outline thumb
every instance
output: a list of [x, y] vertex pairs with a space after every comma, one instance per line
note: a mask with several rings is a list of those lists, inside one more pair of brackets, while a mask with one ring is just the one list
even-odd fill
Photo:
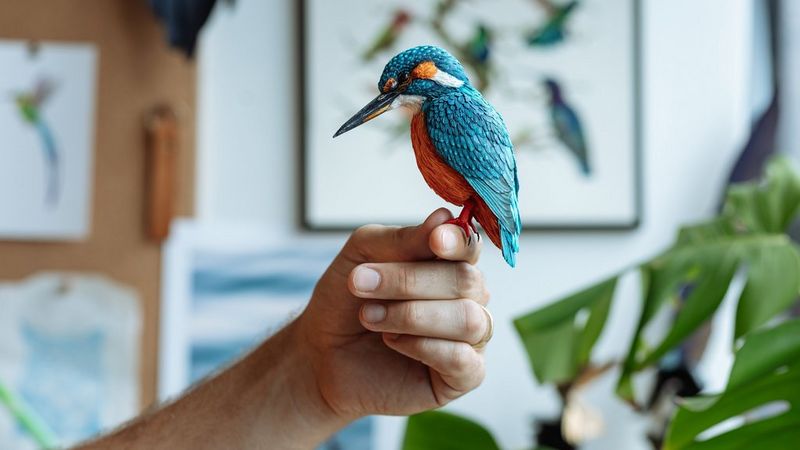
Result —
[[433, 259], [437, 256], [432, 251], [429, 244], [429, 237], [433, 229], [452, 218], [451, 212], [444, 208], [435, 210], [421, 225], [409, 227], [396, 227], [376, 225], [367, 225], [359, 228], [353, 233], [342, 251], [353, 263], [358, 264], [365, 262], [400, 262]]

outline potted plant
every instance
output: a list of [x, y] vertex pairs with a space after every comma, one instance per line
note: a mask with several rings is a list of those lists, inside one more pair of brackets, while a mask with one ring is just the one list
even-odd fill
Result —
[[[671, 450], [793, 448], [800, 440], [800, 319], [792, 319], [787, 312], [800, 294], [800, 252], [787, 233], [800, 213], [800, 177], [783, 158], [769, 163], [763, 180], [730, 186], [721, 214], [706, 222], [681, 228], [673, 245], [650, 260], [634, 267], [641, 286], [641, 309], [635, 319], [636, 327], [625, 357], [618, 361], [593, 361], [591, 353], [606, 323], [619, 279], [627, 270], [514, 320], [514, 325], [525, 346], [536, 380], [556, 386], [563, 402], [561, 419], [540, 429], [540, 448], [575, 448], [591, 431], [576, 398], [579, 390], [610, 369], [618, 369], [616, 393], [641, 415], [661, 415], [665, 404], [670, 408], [662, 425], [650, 437], [655, 447]], [[679, 389], [662, 389], [667, 383], [656, 383], [656, 389], [647, 396], [635, 391], [633, 377], [645, 369], [661, 366], [664, 377], [686, 375], [679, 365], [664, 364], [665, 358], [685, 349], [685, 342], [703, 331], [736, 280], [744, 286], [739, 294], [731, 346], [736, 355], [725, 389], [718, 393], [686, 397], [699, 391], [690, 378]], [[500, 449], [490, 433], [475, 422], [443, 412], [428, 412], [409, 418], [403, 450], [448, 449]], [[658, 318], [668, 317], [671, 325], [655, 340], [647, 330]], [[728, 429], [711, 432], [724, 421]]]

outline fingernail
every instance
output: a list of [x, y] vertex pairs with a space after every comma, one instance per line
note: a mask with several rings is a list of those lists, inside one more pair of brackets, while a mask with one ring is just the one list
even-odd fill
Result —
[[354, 276], [354, 284], [357, 289], [362, 292], [370, 292], [376, 290], [380, 283], [380, 274], [375, 270], [365, 267], [361, 267], [356, 272]]
[[453, 232], [447, 230], [443, 230], [441, 238], [444, 250], [449, 251], [455, 250], [457, 243], [457, 239]]
[[377, 323], [382, 321], [385, 319], [387, 310], [386, 311], [386, 307], [380, 304], [368, 304], [364, 306], [363, 313], [364, 320], [369, 323]]

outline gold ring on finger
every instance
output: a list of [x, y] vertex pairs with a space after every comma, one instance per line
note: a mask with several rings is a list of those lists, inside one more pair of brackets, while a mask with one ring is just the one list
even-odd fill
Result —
[[493, 335], [493, 317], [489, 311], [484, 305], [480, 305], [486, 316], [488, 321], [488, 326], [485, 334], [479, 342], [472, 346], [476, 349], [480, 349], [486, 346], [491, 339]]

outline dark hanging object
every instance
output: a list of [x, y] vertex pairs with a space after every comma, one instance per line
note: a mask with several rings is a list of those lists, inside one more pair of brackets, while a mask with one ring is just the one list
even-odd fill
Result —
[[776, 141], [779, 113], [780, 83], [780, 63], [778, 19], [778, 0], [767, 0], [767, 6], [770, 36], [770, 46], [772, 66], [773, 96], [767, 108], [759, 117], [751, 128], [751, 132], [746, 144], [742, 150], [729, 176], [728, 182], [724, 188], [720, 201], [720, 210], [724, 199], [724, 193], [731, 184], [757, 180], [763, 175], [763, 170], [771, 156], [777, 153]]
[[729, 185], [759, 179], [762, 175], [768, 159], [777, 152], [775, 147], [778, 118], [778, 96], [776, 91], [769, 106], [754, 125], [746, 145], [740, 154], [729, 177]]
[[562, 418], [551, 421], [545, 421], [538, 423], [538, 429], [536, 436], [538, 446], [555, 450], [576, 450], [576, 448], [567, 442], [562, 433]]
[[160, 20], [167, 26], [169, 44], [180, 49], [189, 57], [193, 55], [199, 33], [206, 22], [217, 0], [149, 0], [151, 7]]

